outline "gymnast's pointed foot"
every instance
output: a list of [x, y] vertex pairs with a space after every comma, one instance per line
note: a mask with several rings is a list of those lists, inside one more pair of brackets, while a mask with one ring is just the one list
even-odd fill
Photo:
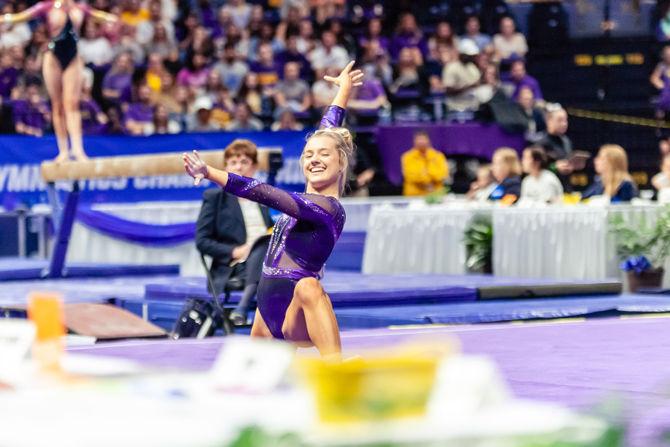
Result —
[[56, 163], [63, 163], [69, 161], [69, 154], [66, 152], [59, 152], [58, 156], [53, 160]]
[[89, 158], [85, 153], [84, 151], [75, 151], [77, 152], [73, 152], [72, 156], [75, 161], [87, 161]]

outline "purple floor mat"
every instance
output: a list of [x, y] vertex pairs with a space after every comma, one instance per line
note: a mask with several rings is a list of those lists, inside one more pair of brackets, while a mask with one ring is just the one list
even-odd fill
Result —
[[[427, 334], [433, 339], [442, 335], [458, 336], [464, 352], [471, 354], [484, 354], [495, 360], [516, 396], [559, 403], [578, 409], [588, 409], [609, 396], [618, 396], [624, 400], [626, 410], [624, 415], [629, 424], [629, 441], [626, 445], [644, 447], [660, 445], [653, 441], [664, 427], [670, 427], [670, 402], [668, 395], [670, 380], [670, 318], [638, 318], [626, 319], [601, 319], [582, 322], [553, 322], [515, 325], [509, 324], [372, 330], [344, 332], [342, 338], [345, 355], [351, 355], [363, 349], [399, 343], [421, 334]], [[70, 348], [71, 352], [122, 357], [135, 360], [147, 365], [203, 370], [210, 367], [224, 339], [165, 341], [138, 341], [101, 344], [90, 347]]]
[[[167, 275], [179, 275], [179, 265], [140, 265], [118, 264], [97, 264], [71, 263], [66, 265], [66, 276], [69, 278], [92, 278], [130, 276]], [[45, 260], [40, 260], [16, 258], [0, 258], [0, 281], [29, 280], [40, 279], [44, 269], [48, 267], [49, 262]]]

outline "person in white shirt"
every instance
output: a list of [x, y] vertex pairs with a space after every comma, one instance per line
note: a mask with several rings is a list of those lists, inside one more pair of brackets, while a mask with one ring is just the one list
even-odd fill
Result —
[[494, 47], [497, 60], [502, 61], [508, 60], [513, 57], [520, 58], [524, 58], [528, 51], [528, 47], [526, 39], [524, 35], [516, 30], [516, 27], [514, 21], [511, 17], [503, 17], [500, 22], [500, 33], [495, 35], [493, 39], [493, 47]]
[[521, 191], [521, 200], [525, 202], [548, 203], [559, 203], [562, 199], [564, 191], [560, 181], [554, 173], [546, 169], [548, 162], [547, 154], [541, 146], [530, 146], [524, 150], [522, 158], [522, 170], [528, 175], [522, 180]]
[[337, 44], [336, 36], [331, 30], [324, 30], [321, 36], [321, 45], [309, 53], [308, 58], [312, 66], [316, 73], [316, 78], [319, 79], [323, 77], [325, 69], [332, 67], [338, 70], [343, 69], [349, 61], [350, 57], [345, 49]]

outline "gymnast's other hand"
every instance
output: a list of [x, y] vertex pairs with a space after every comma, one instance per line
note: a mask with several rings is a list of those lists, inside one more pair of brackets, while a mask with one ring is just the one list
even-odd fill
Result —
[[184, 166], [187, 173], [194, 178], [194, 185], [198, 186], [201, 180], [209, 177], [209, 169], [207, 165], [200, 157], [197, 151], [195, 149], [192, 154], [184, 153], [183, 156]]
[[364, 75], [361, 70], [352, 70], [352, 69], [356, 61], [350, 61], [337, 77], [324, 76], [324, 80], [333, 83], [341, 88], [349, 90], [353, 87], [357, 87], [363, 84], [363, 79]]

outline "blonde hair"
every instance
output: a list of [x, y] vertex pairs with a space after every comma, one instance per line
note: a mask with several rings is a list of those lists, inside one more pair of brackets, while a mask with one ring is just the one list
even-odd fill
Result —
[[611, 197], [615, 195], [622, 182], [627, 180], [632, 182], [632, 178], [628, 172], [628, 163], [627, 154], [622, 146], [613, 144], [607, 144], [600, 147], [598, 155], [607, 161], [607, 169], [601, 173], [601, 177], [604, 188], [605, 194]]
[[[341, 127], [333, 127], [329, 128], [319, 129], [307, 137], [306, 142], [309, 142], [312, 138], [319, 137], [326, 137], [330, 138], [335, 142], [340, 158], [340, 177], [338, 181], [339, 191], [341, 196], [344, 192], [347, 178], [347, 174], [350, 163], [354, 161], [354, 153], [355, 149], [352, 136], [348, 129]], [[302, 165], [304, 153], [304, 149], [300, 159]]]
[[493, 158], [499, 157], [504, 164], [508, 167], [509, 171], [509, 176], [520, 176], [522, 171], [520, 162], [518, 156], [517, 151], [511, 148], [507, 147], [503, 147], [496, 150], [493, 155]]

